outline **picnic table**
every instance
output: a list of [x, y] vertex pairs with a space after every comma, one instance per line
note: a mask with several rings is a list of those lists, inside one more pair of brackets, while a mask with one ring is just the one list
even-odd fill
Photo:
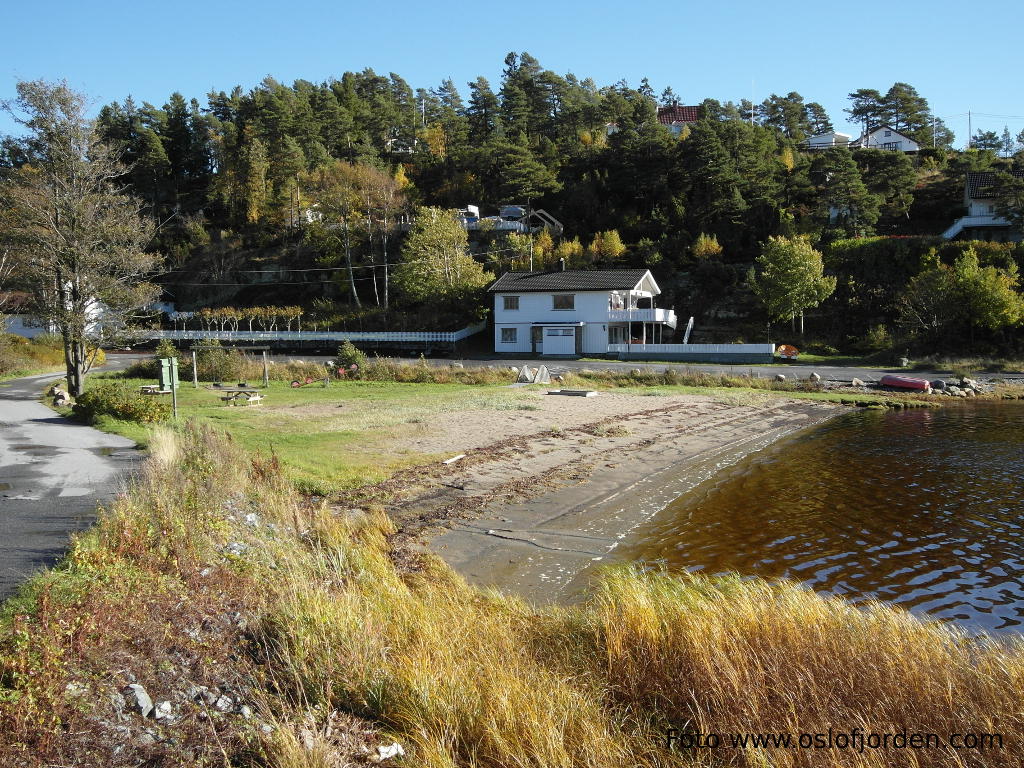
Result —
[[159, 384], [149, 384], [147, 385], [140, 385], [139, 390], [141, 394], [153, 395], [164, 394], [171, 394], [171, 389], [161, 389]]
[[217, 392], [224, 403], [231, 406], [236, 405], [240, 402], [244, 402], [248, 405], [259, 405], [264, 398], [257, 387], [210, 387], [211, 391]]

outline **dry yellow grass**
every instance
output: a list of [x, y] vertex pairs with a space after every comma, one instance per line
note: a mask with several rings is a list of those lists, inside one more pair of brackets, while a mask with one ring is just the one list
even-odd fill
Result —
[[[179, 436], [165, 431], [156, 439], [155, 456], [132, 494], [115, 505], [32, 597], [34, 609], [0, 630], [0, 764], [38, 752], [40, 764], [67, 762], [61, 745], [89, 729], [106, 701], [105, 680], [128, 665], [144, 679], [147, 665], [158, 671], [168, 662], [157, 653], [168, 645], [197, 653], [198, 665], [216, 657], [219, 675], [244, 677], [257, 714], [253, 721], [195, 721], [184, 703], [175, 738], [150, 765], [180, 765], [199, 753], [204, 765], [330, 768], [363, 760], [362, 749], [396, 740], [408, 751], [403, 765], [433, 768], [617, 768], [621, 766], [1021, 766], [1024, 649], [966, 637], [881, 604], [858, 608], [790, 585], [620, 570], [608, 571], [585, 606], [537, 609], [515, 598], [474, 590], [435, 558], [396, 568], [390, 548], [391, 524], [382, 510], [338, 513], [323, 504], [311, 505], [283, 480], [275, 461], [249, 461], [237, 447], [205, 430], [189, 429]], [[730, 733], [848, 733], [855, 727], [869, 733], [1001, 733], [1003, 748], [855, 749], [731, 748]], [[237, 638], [220, 642], [208, 635], [194, 649], [178, 628], [188, 592], [214, 615], [240, 606], [250, 618], [244, 654]], [[136, 623], [163, 627], [163, 642], [128, 651], [108, 638]], [[668, 728], [721, 736], [718, 749], [666, 749], [665, 732]], [[97, 710], [83, 713], [65, 686], [89, 667]], [[110, 612], [120, 599], [132, 605], [131, 622]], [[222, 554], [227, 540], [245, 545], [239, 557]], [[103, 741], [92, 740], [89, 755], [102, 755]], [[257, 514], [258, 525], [239, 522], [247, 514]], [[105, 765], [99, 757], [74, 764]], [[122, 749], [116, 765], [133, 758]], [[95, 626], [91, 634], [67, 627]]]

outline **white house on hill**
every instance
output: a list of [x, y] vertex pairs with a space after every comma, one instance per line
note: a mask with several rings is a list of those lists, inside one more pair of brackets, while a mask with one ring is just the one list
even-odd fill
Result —
[[848, 147], [851, 139], [850, 135], [833, 131], [820, 134], [806, 138], [802, 143], [802, 148], [809, 150], [818, 150]]
[[917, 153], [920, 149], [920, 144], [908, 136], [887, 125], [883, 125], [872, 129], [850, 142], [848, 146], [852, 149], [863, 148], [878, 149], [903, 152], [904, 153]]
[[677, 322], [674, 310], [656, 308], [655, 301], [661, 291], [648, 269], [610, 270], [559, 270], [543, 272], [510, 272], [501, 276], [488, 290], [494, 295], [495, 351], [499, 353], [569, 356], [607, 353], [611, 344], [644, 344], [662, 342], [666, 336], [670, 339]]

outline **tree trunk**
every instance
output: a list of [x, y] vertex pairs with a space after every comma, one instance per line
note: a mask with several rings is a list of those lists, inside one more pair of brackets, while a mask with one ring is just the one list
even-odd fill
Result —
[[358, 295], [354, 278], [354, 272], [352, 262], [350, 241], [347, 220], [344, 220], [343, 227], [345, 242], [345, 248], [346, 260], [349, 277], [351, 291], [357, 308], [361, 308], [361, 303]]

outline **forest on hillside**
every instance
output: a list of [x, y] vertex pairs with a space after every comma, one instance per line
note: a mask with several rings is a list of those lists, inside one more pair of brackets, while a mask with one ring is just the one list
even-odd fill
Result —
[[[913, 86], [896, 82], [886, 91], [862, 88], [849, 94], [849, 118], [866, 126], [890, 125], [923, 145], [915, 156], [878, 149], [803, 151], [805, 137], [832, 130], [831, 118], [820, 105], [793, 92], [755, 104], [678, 96], [670, 87], [657, 95], [646, 81], [598, 86], [591, 79], [553, 73], [527, 53], [509, 53], [499, 84], [479, 77], [461, 89], [452, 80], [416, 89], [396, 73], [350, 72], [328, 82], [282, 84], [268, 77], [254, 89], [209, 92], [204, 102], [174, 92], [161, 107], [128, 99], [102, 107], [96, 123], [104, 139], [121, 147], [130, 171], [127, 184], [159, 227], [156, 246], [164, 257], [165, 272], [156, 279], [181, 310], [220, 306], [295, 305], [316, 321], [366, 327], [448, 326], [481, 314], [480, 296], [471, 291], [434, 301], [409, 278], [395, 280], [419, 211], [479, 206], [485, 216], [510, 203], [545, 210], [564, 227], [531, 238], [484, 229], [471, 233], [466, 248], [487, 273], [552, 266], [561, 257], [572, 267], [650, 267], [680, 315], [696, 315], [699, 329], [740, 337], [760, 333], [765, 320], [747, 287], [747, 272], [769, 236], [807, 236], [822, 252], [841, 289], [818, 310], [809, 330], [839, 345], [851, 344], [873, 332], [898, 333], [908, 281], [942, 263], [951, 268], [964, 248], [942, 247], [936, 236], [962, 213], [965, 172], [1024, 167], [1023, 138], [979, 132], [968, 152], [950, 149], [954, 137]], [[980, 248], [980, 268], [1014, 269], [1021, 256], [1012, 245]], [[674, 131], [658, 120], [658, 107], [698, 105], [698, 119]], [[16, 169], [32, 162], [23, 144], [8, 136], [0, 147], [0, 166]], [[867, 237], [887, 268], [866, 273], [850, 253], [864, 250]], [[986, 337], [993, 346], [1013, 343], [1003, 327]]]

